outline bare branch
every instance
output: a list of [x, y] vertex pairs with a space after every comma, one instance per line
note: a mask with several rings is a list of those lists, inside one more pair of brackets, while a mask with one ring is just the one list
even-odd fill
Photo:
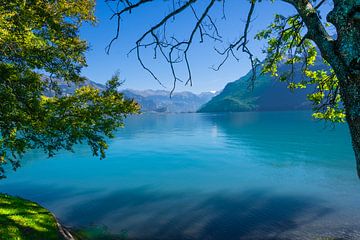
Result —
[[248, 55], [251, 64], [252, 70], [252, 76], [250, 80], [251, 86], [252, 88], [253, 86], [254, 81], [256, 78], [256, 69], [259, 62], [253, 55], [247, 46], [248, 42], [248, 39], [249, 27], [252, 20], [252, 16], [254, 12], [256, 2], [252, 0], [250, 7], [247, 17], [243, 34], [238, 40], [232, 43], [223, 51], [219, 51], [219, 50], [215, 48], [215, 51], [221, 55], [225, 56], [218, 66], [216, 68], [212, 67], [215, 71], [218, 71], [228, 59], [231, 55], [232, 56], [239, 62], [239, 58], [235, 55], [234, 50], [240, 50]]
[[[132, 2], [125, 0], [127, 1], [125, 1], [127, 5], [125, 8], [118, 12], [116, 12], [111, 16], [110, 21], [113, 17], [117, 16], [117, 23], [116, 34], [114, 38], [113, 38], [105, 49], [106, 53], [109, 54], [111, 47], [114, 41], [118, 39], [120, 32], [120, 27], [121, 15], [127, 12], [131, 13], [131, 10], [140, 6], [147, 2], [151, 2], [154, 0], [138, 0], [140, 1], [135, 4], [130, 3]], [[123, 1], [118, 1], [121, 2]]]
[[[214, 7], [216, 2], [222, 2], [222, 8], [223, 14], [222, 18], [225, 18], [225, 0], [209, 0], [205, 6], [201, 11], [199, 15], [193, 6], [198, 0], [176, 1], [172, 0], [172, 10], [156, 24], [144, 32], [136, 42], [136, 45], [129, 53], [136, 50], [137, 59], [142, 67], [156, 80], [163, 86], [163, 85], [152, 70], [145, 64], [141, 55], [141, 48], [152, 47], [154, 52], [153, 56], [156, 60], [159, 50], [161, 56], [169, 63], [170, 68], [173, 79], [173, 86], [171, 90], [171, 94], [174, 92], [177, 82], [182, 82], [181, 78], [177, 75], [176, 64], [184, 62], [187, 72], [187, 80], [184, 81], [185, 85], [192, 85], [192, 74], [189, 59], [189, 50], [194, 41], [195, 36], [199, 33], [200, 43], [202, 43], [206, 37], [217, 42], [222, 42], [222, 38], [215, 21], [210, 14], [211, 9]], [[259, 62], [253, 55], [248, 47], [248, 35], [253, 13], [256, 5], [256, 1], [251, 1], [249, 10], [246, 21], [244, 30], [241, 37], [236, 41], [228, 45], [224, 51], [220, 51], [215, 48], [216, 52], [224, 56], [224, 58], [215, 70], [219, 70], [226, 61], [231, 56], [238, 61], [240, 60], [236, 55], [235, 51], [240, 51], [248, 55], [252, 67], [253, 75], [251, 79], [252, 84], [256, 77], [256, 68]], [[185, 40], [180, 40], [173, 36], [167, 36], [166, 31], [166, 25], [170, 19], [174, 20], [177, 15], [188, 9], [191, 11], [196, 21], [194, 26], [188, 36]], [[120, 21], [122, 15], [152, 0], [141, 0], [133, 4], [129, 1], [119, 0], [126, 6], [115, 13], [111, 17], [117, 17], [117, 29], [115, 37], [111, 41], [106, 50], [108, 53], [112, 44], [119, 37]]]

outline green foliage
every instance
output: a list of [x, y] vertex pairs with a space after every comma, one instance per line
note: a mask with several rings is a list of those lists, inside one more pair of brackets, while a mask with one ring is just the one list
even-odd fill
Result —
[[[268, 28], [258, 33], [255, 37], [255, 39], [267, 41], [267, 48], [263, 51], [267, 56], [263, 65], [263, 73], [270, 73], [274, 76], [278, 77], [280, 81], [287, 82], [289, 90], [302, 89], [309, 87], [314, 88], [314, 92], [308, 95], [308, 99], [313, 102], [313, 117], [328, 120], [332, 122], [345, 122], [345, 113], [339, 91], [338, 80], [334, 72], [326, 61], [317, 56], [317, 50], [313, 43], [304, 36], [305, 26], [299, 15], [295, 15], [288, 17], [277, 14], [274, 19], [274, 22], [268, 26]], [[291, 70], [286, 72], [279, 72], [278, 67], [282, 64], [289, 65]], [[327, 68], [321, 69], [316, 69], [315, 63], [323, 60]], [[293, 77], [295, 73], [300, 71], [303, 73], [303, 78], [295, 80]], [[302, 67], [298, 67], [300, 63]]]
[[25, 240], [41, 239], [56, 240], [62, 239], [60, 236], [55, 218], [50, 212], [37, 204], [23, 199], [17, 198], [2, 194], [0, 194], [0, 238], [6, 240], [14, 239]]
[[[115, 91], [119, 85], [118, 76], [113, 77], [107, 84], [107, 90], [101, 91], [88, 86], [77, 89], [73, 95], [65, 96], [61, 94], [54, 78], [64, 80], [70, 83], [80, 83], [85, 79], [80, 75], [82, 67], [86, 65], [84, 54], [88, 47], [86, 42], [80, 39], [78, 34], [79, 28], [83, 22], [94, 23], [94, 0], [60, 0], [56, 1], [38, 0], [15, 0], [0, 2], [0, 160], [0, 178], [5, 176], [5, 165], [10, 163], [13, 169], [19, 168], [21, 156], [30, 149], [43, 149], [48, 156], [52, 156], [61, 149], [72, 150], [74, 145], [85, 142], [90, 146], [94, 155], [99, 155], [103, 158], [107, 149], [106, 138], [113, 136], [112, 132], [117, 128], [123, 126], [123, 119], [127, 114], [139, 112], [139, 106], [133, 101], [124, 99], [122, 94]], [[45, 91], [54, 93], [52, 98], [44, 96]]]
[[79, 75], [82, 66], [87, 65], [84, 56], [84, 51], [88, 48], [87, 43], [79, 38], [78, 32], [79, 28], [84, 21], [94, 23], [95, 19], [93, 14], [95, 1], [91, 0], [60, 0], [56, 1], [40, 0], [13, 0], [11, 1], [2, 1], [0, 5], [0, 61], [3, 63], [9, 63], [27, 67], [30, 69], [40, 69], [52, 74], [55, 77], [63, 78], [69, 81], [80, 80]]

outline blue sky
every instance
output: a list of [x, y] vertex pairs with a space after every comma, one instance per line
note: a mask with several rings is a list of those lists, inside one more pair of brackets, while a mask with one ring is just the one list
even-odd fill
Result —
[[[148, 29], [169, 12], [170, 1], [156, 1], [134, 11], [122, 20], [121, 25], [120, 37], [112, 46], [110, 54], [106, 54], [105, 48], [114, 36], [116, 31], [116, 20], [110, 20], [112, 12], [103, 0], [97, 0], [96, 15], [98, 19], [96, 26], [86, 25], [81, 28], [81, 37], [89, 42], [90, 48], [86, 55], [87, 57], [88, 67], [83, 70], [83, 75], [96, 82], [103, 83], [107, 80], [117, 71], [125, 82], [122, 88], [143, 89], [164, 89], [140, 65], [135, 54], [126, 55], [135, 44], [136, 40]], [[219, 63], [222, 58], [213, 50], [214, 40], [208, 39], [201, 45], [198, 37], [190, 49], [189, 55], [193, 78], [193, 86], [186, 86], [182, 83], [177, 84], [176, 91], [187, 91], [198, 92], [220, 90], [229, 82], [236, 80], [247, 73], [250, 68], [250, 64], [246, 55], [240, 54], [240, 62], [230, 59], [218, 72], [209, 68]], [[211, 15], [218, 16], [216, 20], [223, 38], [224, 45], [216, 45], [220, 48], [241, 35], [249, 6], [248, 0], [228, 0], [225, 7], [227, 20], [220, 19], [222, 8], [218, 3]], [[264, 29], [271, 21], [275, 13], [290, 14], [294, 12], [293, 7], [281, 1], [273, 3], [269, 1], [263, 1], [256, 8], [251, 29], [252, 34]], [[172, 84], [172, 78], [169, 65], [160, 59], [152, 59], [153, 52], [149, 49], [144, 49], [142, 53], [145, 61], [166, 87], [165, 90], [171, 90]], [[167, 27], [170, 34], [177, 33], [179, 38], [188, 36], [196, 21], [190, 13], [183, 13], [174, 22]], [[256, 41], [251, 38], [249, 44], [250, 49], [262, 59], [261, 50], [264, 46], [263, 42]], [[205, 1], [203, 0], [196, 7], [200, 9]], [[182, 74], [181, 65], [178, 71]]]

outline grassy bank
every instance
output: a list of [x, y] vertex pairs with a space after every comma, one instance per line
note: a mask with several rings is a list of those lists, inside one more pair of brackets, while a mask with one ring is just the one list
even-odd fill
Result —
[[[64, 239], [63, 235], [59, 233], [58, 223], [51, 212], [37, 204], [28, 200], [3, 194], [0, 193], [0, 240], [62, 240]], [[113, 235], [108, 233], [106, 228], [95, 227], [93, 228], [77, 229], [72, 231], [72, 234], [75, 239], [82, 240], [122, 240], [127, 239], [125, 233], [118, 235]]]
[[33, 202], [4, 194], [0, 194], [0, 238], [5, 240], [9, 239], [24, 240], [34, 240], [39, 239], [54, 240], [63, 239], [59, 233], [57, 223], [53, 215], [46, 209]]

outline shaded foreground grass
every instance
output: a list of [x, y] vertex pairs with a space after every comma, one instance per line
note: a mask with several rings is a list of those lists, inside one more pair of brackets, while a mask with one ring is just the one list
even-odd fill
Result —
[[[0, 194], [0, 240], [63, 240], [64, 236], [59, 231], [58, 224], [53, 214], [46, 209], [35, 203], [21, 198], [10, 196], [6, 194]], [[82, 240], [121, 240], [126, 239], [126, 234], [114, 235], [109, 234], [105, 228], [95, 227], [94, 228], [78, 229], [72, 231], [72, 234], [75, 239]]]
[[26, 240], [41, 239], [54, 240], [63, 239], [59, 232], [56, 220], [50, 212], [44, 208], [33, 202], [4, 194], [0, 194], [0, 238], [5, 240], [10, 239]]

